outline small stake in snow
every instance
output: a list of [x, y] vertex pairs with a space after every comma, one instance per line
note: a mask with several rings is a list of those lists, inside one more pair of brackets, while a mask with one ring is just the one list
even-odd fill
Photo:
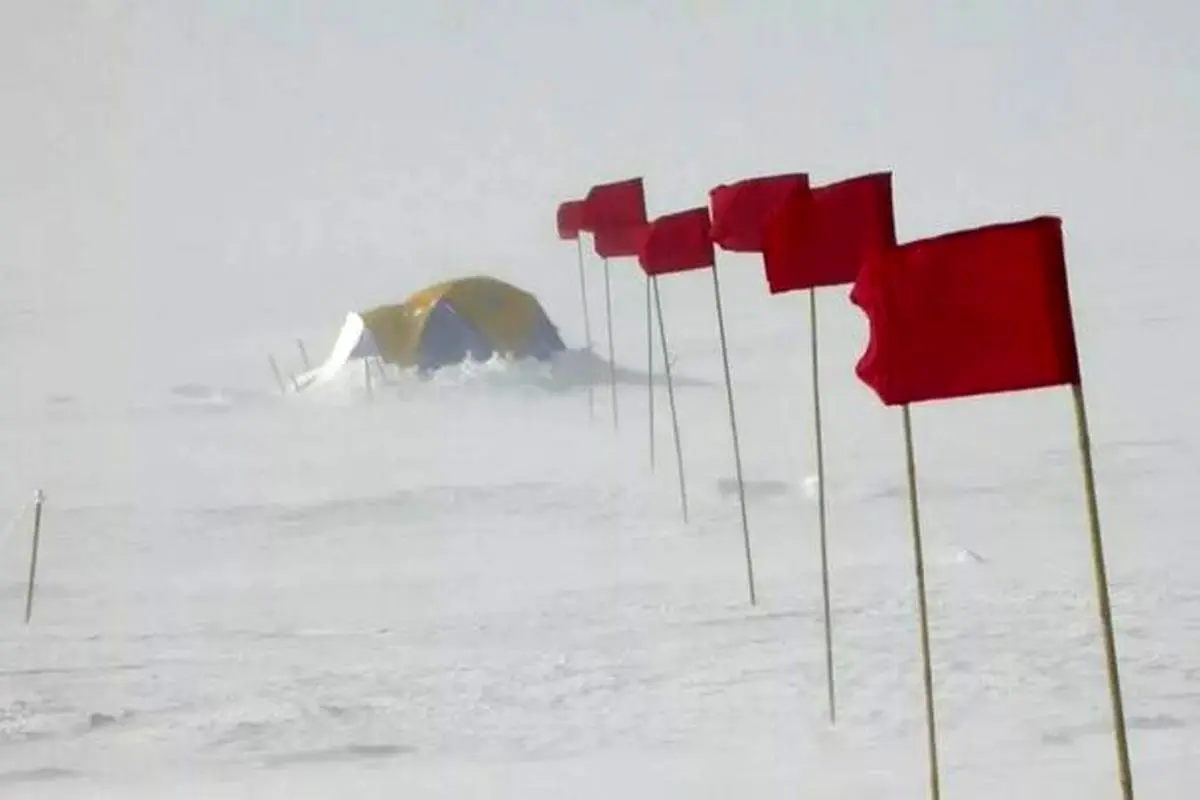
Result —
[[311, 363], [307, 351], [303, 342], [301, 339], [297, 339], [296, 343], [301, 356], [302, 362], [306, 371], [311, 370]]
[[286, 387], [281, 372], [273, 355], [268, 355], [268, 359], [275, 379], [279, 390], [281, 394], [286, 394]]
[[24, 620], [25, 624], [29, 624], [32, 614], [36, 580], [36, 573], [40, 540], [40, 534], [44, 502], [44, 493], [39, 489], [35, 496], [35, 509], [31, 555]]

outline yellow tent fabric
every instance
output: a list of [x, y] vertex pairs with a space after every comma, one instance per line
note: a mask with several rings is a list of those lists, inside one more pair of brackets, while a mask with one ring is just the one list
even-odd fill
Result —
[[435, 368], [470, 357], [481, 360], [496, 354], [519, 358], [525, 357], [546, 358], [554, 352], [565, 349], [557, 331], [534, 295], [492, 277], [474, 276], [439, 283], [419, 291], [400, 304], [375, 307], [360, 313], [365, 328], [369, 332], [378, 353], [384, 360], [405, 367]]

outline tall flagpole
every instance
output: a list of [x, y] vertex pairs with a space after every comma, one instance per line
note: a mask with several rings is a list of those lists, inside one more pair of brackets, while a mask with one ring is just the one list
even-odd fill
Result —
[[1072, 389], [1088, 512], [1094, 577], [1103, 634], [1103, 639], [1111, 706], [1114, 719], [1114, 733], [1122, 795], [1125, 800], [1133, 800], [1132, 777], [1114, 631], [1105, 562], [1091, 450], [1090, 435], [1081, 383], [1074, 383]]
[[649, 456], [651, 472], [655, 470], [655, 426], [653, 354], [654, 350], [652, 293], [651, 278], [648, 274], [645, 279], [646, 322], [647, 367], [648, 413], [649, 437]]
[[750, 604], [756, 605], [756, 594], [753, 563], [751, 549], [740, 448], [734, 405], [731, 376], [724, 322], [717, 264], [715, 260], [711, 270], [713, 281], [717, 319], [725, 377], [732, 435], [740, 504]]
[[915, 570], [918, 599], [919, 625], [924, 687], [929, 767], [930, 793], [931, 800], [940, 800], [940, 789], [932, 669], [923, 550], [921, 535], [918, 494], [916, 484], [916, 471], [910, 409], [906, 403], [902, 409], [907, 465], [907, 471]]
[[688, 522], [688, 512], [685, 473], [673, 385], [670, 360], [658, 284], [657, 276], [651, 277], [653, 292], [653, 297], [657, 313], [661, 347], [675, 445], [680, 496], [684, 524]]
[[[576, 234], [578, 270], [579, 274], [584, 328], [587, 352], [591, 354], [593, 342], [592, 338], [583, 251], [582, 238]], [[588, 396], [589, 418], [594, 418], [595, 408], [595, 394], [593, 386], [589, 379], [588, 386]]]
[[616, 370], [612, 310], [610, 266], [608, 258], [604, 258], [603, 263], [605, 287], [607, 332], [610, 369], [610, 378], [613, 422], [615, 430], [619, 427], [618, 418], [618, 395], [616, 377]]
[[816, 295], [815, 288], [809, 288], [811, 336], [812, 387], [815, 430], [815, 448], [818, 482], [819, 543], [822, 579], [828, 703], [831, 724], [836, 724], [836, 702], [832, 629], [831, 598], [827, 546], [826, 484], [824, 470], [823, 443], [820, 398], [818, 331]]

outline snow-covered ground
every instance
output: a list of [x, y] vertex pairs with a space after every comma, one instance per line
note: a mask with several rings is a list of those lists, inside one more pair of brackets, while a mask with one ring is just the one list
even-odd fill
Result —
[[[0, 526], [0, 617], [0, 795], [23, 798], [252, 797], [902, 798], [926, 796], [924, 717], [900, 420], [853, 378], [866, 327], [841, 288], [820, 294], [838, 724], [827, 722], [805, 297], [769, 297], [754, 258], [723, 255], [721, 269], [760, 602], [748, 604], [727, 409], [709, 276], [685, 275], [662, 282], [682, 433], [691, 519], [681, 521], [664, 386], [655, 386], [656, 464], [649, 464], [643, 279], [630, 262], [612, 264], [621, 425], [613, 430], [606, 364], [575, 352], [557, 366], [485, 364], [363, 390], [360, 372], [294, 397], [276, 394], [266, 354], [298, 372], [297, 336], [321, 359], [348, 311], [398, 299], [433, 279], [490, 269], [537, 294], [574, 348], [582, 343], [573, 247], [553, 241], [553, 204], [595, 181], [645, 173], [653, 213], [702, 202], [707, 185], [749, 173], [795, 168], [788, 133], [808, 135], [821, 177], [894, 166], [901, 237], [1047, 211], [1065, 216], [1138, 797], [1187, 798], [1200, 776], [1200, 608], [1195, 371], [1194, 244], [1171, 229], [1197, 161], [1179, 136], [1178, 70], [1195, 59], [1173, 43], [1185, 11], [1163, 9], [1134, 20], [1092, 14], [1081, 32], [1044, 12], [1038, 26], [1003, 28], [1035, 7], [919, 27], [881, 3], [879, 45], [934, 69], [892, 75], [880, 96], [914, 100], [918, 83], [1007, 69], [1053, 50], [1050, 31], [1077, 31], [1044, 78], [992, 86], [998, 100], [893, 118], [860, 126], [851, 102], [806, 96], [832, 122], [819, 129], [760, 95], [735, 96], [706, 129], [703, 99], [669, 92], [716, 31], [740, 54], [717, 89], [757, 84], [781, 93], [814, 49], [871, 26], [827, 9], [798, 46], [776, 30], [803, 27], [802, 14], [593, 12], [590, 36], [572, 40], [568, 5], [516, 4], [507, 46], [478, 18], [441, 18], [434, 3], [407, 20], [363, 4], [276, 17], [234, 8], [95, 2], [70, 13], [4, 6], [15, 92], [5, 113], [0, 303]], [[1119, 797], [1070, 396], [1065, 389], [914, 408], [931, 612], [944, 797]], [[588, 75], [625, 116], [602, 126], [570, 104], [579, 66], [519, 100], [512, 86], [535, 85], [533, 52], [593, 57], [616, 30], [631, 36], [624, 62]], [[447, 104], [395, 76], [445, 50], [469, 63], [444, 78], [461, 101]], [[30, 500], [36, 487], [48, 493], [34, 619], [23, 625]], [[599, 265], [588, 263], [594, 342], [607, 358]], [[1135, 96], [1145, 99], [1137, 121], [1078, 122]], [[875, 103], [869, 68], [827, 77]], [[1062, 115], [1038, 135], [1018, 121], [1022, 103]], [[462, 146], [489, 138], [488, 159], [460, 175]], [[440, 119], [440, 132], [380, 100], [390, 95]], [[751, 122], [773, 108], [784, 127], [758, 142]], [[496, 93], [468, 93], [489, 63]], [[469, 99], [485, 121], [455, 127]], [[466, 234], [451, 218], [461, 212], [479, 224]], [[620, 76], [661, 63], [636, 85]], [[664, 103], [653, 136], [642, 117]], [[675, 154], [685, 125], [699, 140]]]

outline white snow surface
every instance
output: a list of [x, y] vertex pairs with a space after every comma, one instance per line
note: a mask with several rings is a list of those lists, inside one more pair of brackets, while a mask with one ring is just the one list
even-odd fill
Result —
[[[775, 328], [732, 315], [730, 336], [760, 603], [748, 605], [725, 395], [714, 329], [704, 326], [703, 281], [691, 278], [695, 310], [675, 317], [676, 367], [691, 522], [679, 516], [664, 387], [656, 386], [656, 469], [649, 469], [646, 385], [633, 366], [619, 386], [620, 429], [614, 433], [603, 363], [555, 384], [546, 365], [495, 363], [377, 386], [368, 399], [355, 370], [301, 395], [274, 396], [265, 368], [236, 387], [164, 386], [129, 409], [94, 407], [85, 396], [50, 398], [34, 414], [43, 437], [28, 435], [48, 494], [34, 621], [21, 625], [29, 516], [4, 543], [0, 780], [21, 797], [294, 796], [585, 797], [910, 796], [924, 792], [924, 728], [899, 420], [833, 365], [851, 363], [858, 340], [827, 336], [826, 430], [839, 721], [827, 723], [806, 365], [775, 356], [787, 342], [804, 343], [802, 314]], [[1110, 725], [1069, 400], [1066, 390], [919, 408], [915, 414], [926, 536], [944, 792], [977, 796], [1101, 797], [1115, 791]], [[1095, 434], [1136, 778], [1149, 796], [1172, 797], [1197, 764], [1196, 627], [1200, 622], [1190, 525], [1174, 521], [1193, 504], [1186, 480], [1192, 446], [1174, 419], [1123, 417], [1122, 403], [1137, 398], [1119, 382], [1097, 380]], [[623, 346], [634, 361], [638, 304], [622, 302]], [[621, 298], [639, 297], [637, 277], [622, 264]], [[595, 418], [590, 418], [583, 375], [594, 379]], [[15, 513], [25, 496], [9, 488], [8, 508]]]
[[[1035, 2], [917, 12], [910, 3], [853, 13], [715, 4], [698, 12], [577, 9], [571, 4], [505, 4], [507, 19], [442, 14], [446, 5], [295, 5], [294, 17], [225, 3], [178, 5], [110, 2], [8, 5], [0, 16], [0, 80], [10, 81], [0, 133], [0, 367], [0, 796], [16, 798], [907, 798], [928, 796], [924, 715], [901, 421], [853, 377], [866, 326], [841, 287], [818, 295], [838, 720], [827, 718], [806, 296], [769, 297], [757, 259], [722, 253], [720, 267], [759, 603], [748, 602], [728, 410], [708, 274], [662, 280], [691, 516], [681, 520], [665, 387], [656, 366], [654, 465], [649, 462], [644, 284], [633, 262], [611, 263], [620, 413], [613, 429], [601, 267], [587, 261], [594, 355], [584, 351], [574, 247], [554, 240], [553, 206], [597, 181], [645, 173], [652, 215], [699, 203], [714, 182], [809, 165], [821, 180], [894, 167], [901, 238], [1037, 213], [1064, 215], [1137, 797], [1190, 799], [1200, 778], [1200, 558], [1197, 429], [1194, 200], [1194, 56], [1184, 4], [1132, 22], [1096, 7], [1080, 17]], [[929, 594], [943, 797], [1085, 799], [1120, 797], [1070, 392], [1056, 389], [913, 408]], [[553, 364], [468, 364], [425, 381], [399, 374], [366, 395], [359, 369], [300, 393], [278, 394], [266, 355], [299, 374], [298, 337], [319, 362], [349, 309], [398, 300], [431, 281], [491, 269], [538, 295], [572, 349]], [[34, 490], [47, 493], [33, 621], [23, 624]], [[833, 46], [879, 29], [852, 57]], [[719, 75], [698, 70], [729, 51]]]

